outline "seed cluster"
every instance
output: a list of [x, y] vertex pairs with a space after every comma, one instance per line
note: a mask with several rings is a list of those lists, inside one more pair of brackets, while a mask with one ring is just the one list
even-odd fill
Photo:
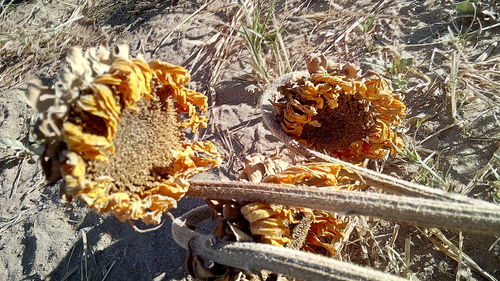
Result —
[[316, 127], [308, 125], [304, 126], [301, 137], [316, 150], [323, 151], [333, 151], [348, 147], [353, 141], [365, 139], [370, 134], [375, 123], [374, 121], [375, 117], [373, 111], [370, 111], [370, 102], [367, 101], [353, 95], [342, 95], [337, 99], [338, 107], [332, 109], [328, 107], [317, 114], [316, 119], [321, 125], [321, 127]]
[[90, 178], [95, 179], [101, 176], [111, 176], [115, 181], [115, 187], [120, 190], [128, 190], [134, 192], [139, 192], [152, 187], [152, 183], [167, 179], [169, 175], [166, 169], [174, 160], [173, 152], [181, 150], [184, 137], [181, 132], [177, 113], [174, 107], [173, 100], [170, 98], [161, 102], [153, 100], [141, 100], [138, 104], [137, 113], [126, 111], [120, 120], [116, 137], [114, 141], [115, 153], [108, 156], [109, 162], [90, 161], [87, 171]]

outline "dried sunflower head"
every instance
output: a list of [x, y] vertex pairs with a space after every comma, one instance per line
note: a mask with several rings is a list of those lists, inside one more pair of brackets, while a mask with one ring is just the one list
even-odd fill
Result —
[[402, 146], [402, 142], [395, 131], [405, 113], [405, 106], [391, 90], [389, 83], [380, 76], [368, 75], [361, 75], [359, 69], [349, 64], [343, 65], [331, 63], [323, 56], [314, 55], [308, 61], [309, 76], [298, 77], [290, 83], [279, 88], [283, 97], [275, 103], [273, 103], [283, 130], [308, 146], [317, 150], [351, 162], [357, 162], [366, 158], [373, 159], [381, 158], [389, 152], [395, 153], [397, 148]]
[[69, 200], [75, 197], [82, 200], [98, 213], [111, 212], [120, 220], [140, 220], [148, 224], [160, 223], [162, 213], [175, 206], [178, 200], [185, 194], [189, 185], [186, 179], [194, 174], [216, 166], [220, 163], [220, 156], [213, 143], [206, 141], [186, 143], [183, 130], [188, 127], [194, 132], [207, 126], [207, 118], [201, 114], [207, 112], [207, 98], [201, 93], [185, 88], [190, 79], [189, 73], [182, 67], [158, 61], [145, 62], [141, 59], [130, 59], [127, 46], [121, 45], [110, 51], [105, 44], [84, 52], [78, 47], [73, 48], [67, 59], [69, 64], [63, 71], [54, 86], [50, 88], [37, 81], [29, 83], [26, 93], [26, 101], [40, 113], [34, 129], [39, 141], [45, 145], [42, 162], [47, 178], [52, 181], [62, 177], [66, 182], [61, 191], [63, 197]]
[[[338, 215], [319, 210], [291, 207], [268, 203], [225, 201], [209, 200], [209, 205], [220, 215], [216, 232], [216, 236], [241, 241], [248, 241], [248, 237], [252, 237], [253, 241], [298, 249], [330, 256], [337, 254], [342, 244], [341, 240], [350, 234], [346, 233], [348, 221]], [[295, 186], [314, 186], [337, 189], [350, 190], [364, 189], [365, 185], [359, 183], [357, 176], [341, 165], [321, 162], [306, 163], [292, 166], [278, 157], [264, 157], [260, 155], [252, 155], [247, 158], [246, 164], [240, 179], [256, 182], [283, 184]]]

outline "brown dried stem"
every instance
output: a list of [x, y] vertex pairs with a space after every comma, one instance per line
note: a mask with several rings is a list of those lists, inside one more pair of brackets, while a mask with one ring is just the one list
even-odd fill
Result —
[[187, 195], [215, 199], [234, 199], [240, 201], [264, 202], [336, 212], [346, 215], [364, 215], [412, 224], [473, 232], [500, 234], [500, 207], [494, 204], [483, 202], [479, 204], [472, 204], [467, 201], [478, 201], [461, 196], [456, 197], [461, 200], [454, 201], [420, 198], [379, 193], [366, 192], [340, 191], [322, 188], [300, 187], [271, 184], [237, 182], [191, 181], [191, 186]]

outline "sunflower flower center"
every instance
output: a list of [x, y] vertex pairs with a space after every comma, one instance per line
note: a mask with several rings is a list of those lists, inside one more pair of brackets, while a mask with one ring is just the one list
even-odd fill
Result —
[[308, 124], [304, 126], [301, 138], [305, 140], [316, 149], [328, 151], [342, 149], [349, 146], [352, 142], [365, 139], [372, 131], [375, 124], [375, 118], [373, 110], [370, 110], [370, 103], [366, 100], [351, 94], [341, 94], [337, 100], [338, 106], [332, 110], [328, 105], [319, 111], [315, 118], [321, 125], [319, 128]]
[[115, 154], [108, 155], [109, 163], [93, 161], [88, 166], [88, 172], [92, 179], [102, 176], [108, 176], [114, 179], [116, 186], [121, 189], [126, 189], [136, 193], [154, 186], [154, 182], [168, 178], [167, 168], [174, 160], [173, 152], [182, 150], [183, 137], [178, 118], [178, 114], [174, 107], [174, 103], [171, 97], [166, 99], [162, 97], [154, 100], [143, 99], [138, 103], [137, 112], [126, 110], [121, 117], [116, 137], [114, 140]]

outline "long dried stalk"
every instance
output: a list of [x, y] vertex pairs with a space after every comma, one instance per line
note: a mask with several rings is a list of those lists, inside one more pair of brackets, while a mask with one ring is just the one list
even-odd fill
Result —
[[179, 245], [186, 249], [191, 248], [194, 254], [214, 262], [256, 273], [261, 270], [267, 270], [303, 280], [319, 281], [328, 280], [397, 280], [401, 281], [406, 279], [357, 265], [297, 250], [257, 243], [251, 243], [214, 241], [210, 236], [201, 234], [191, 230], [188, 227], [210, 218], [212, 213], [209, 207], [203, 206], [189, 212], [174, 220], [172, 227], [173, 238]]
[[379, 193], [334, 190], [319, 188], [289, 186], [272, 184], [236, 182], [191, 181], [191, 187], [186, 195], [216, 199], [234, 199], [238, 201], [246, 201], [263, 202], [325, 210], [326, 211], [338, 212], [344, 215], [362, 215], [419, 225], [474, 232], [496, 234], [500, 234], [500, 206], [486, 202], [479, 204], [470, 204], [467, 197], [459, 196], [463, 202], [410, 197]]

